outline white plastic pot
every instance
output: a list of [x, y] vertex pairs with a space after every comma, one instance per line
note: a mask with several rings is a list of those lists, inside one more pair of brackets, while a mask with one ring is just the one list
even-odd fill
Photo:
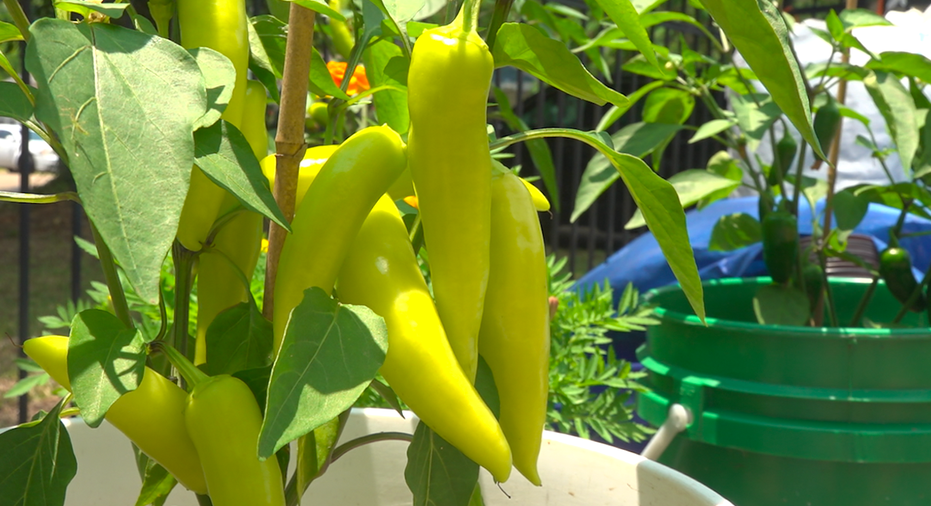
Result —
[[[481, 484], [486, 506], [592, 506], [596, 505], [639, 506], [733, 506], [728, 501], [696, 481], [665, 466], [617, 448], [562, 434], [546, 432], [539, 462], [543, 487], [534, 487], [514, 470], [510, 480], [498, 487], [487, 472], [482, 471]], [[408, 443], [401, 441], [383, 441], [354, 449], [332, 464], [326, 474], [311, 485], [304, 503], [316, 506], [406, 506], [412, 503], [403, 475]], [[97, 429], [90, 429], [79, 420], [67, 422], [78, 463], [78, 472], [68, 490], [65, 506], [133, 505], [138, 493], [140, 484], [129, 441], [107, 422]], [[386, 431], [413, 432], [415, 423], [413, 418], [402, 419], [395, 411], [378, 409], [358, 409], [353, 411], [342, 438], [346, 441], [367, 434]], [[168, 500], [165, 506], [198, 506], [194, 495], [178, 486]]]

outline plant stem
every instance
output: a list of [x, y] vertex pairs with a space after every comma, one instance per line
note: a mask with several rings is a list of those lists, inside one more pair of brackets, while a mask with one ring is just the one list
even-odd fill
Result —
[[[315, 12], [292, 2], [289, 11], [289, 22], [278, 125], [275, 141], [277, 154], [276, 175], [273, 192], [278, 205], [289, 223], [294, 215], [299, 165], [306, 150], [304, 135], [304, 125], [306, 110], [306, 101], [313, 41]], [[287, 232], [275, 223], [270, 223], [267, 257], [263, 313], [270, 321], [273, 317], [274, 289], [280, 255]]]
[[194, 386], [208, 380], [210, 377], [193, 364], [193, 363], [173, 347], [161, 341], [152, 341], [149, 345], [152, 351], [164, 354], [189, 385]]
[[76, 192], [65, 192], [53, 194], [38, 194], [24, 193], [4, 191], [0, 191], [0, 201], [17, 203], [34, 204], [45, 204], [61, 202], [69, 200], [80, 204], [81, 201]]
[[485, 38], [485, 39], [490, 51], [494, 48], [494, 44], [498, 30], [502, 24], [506, 21], [514, 0], [496, 0], [491, 20]]
[[172, 257], [175, 269], [175, 288], [173, 334], [172, 345], [176, 347], [182, 355], [186, 356], [189, 360], [193, 360], [194, 347], [188, 347], [189, 333], [188, 335], [190, 295], [192, 287], [192, 274], [196, 253], [185, 248], [177, 239], [172, 246]]
[[849, 324], [850, 327], [854, 327], [859, 326], [859, 323], [874, 293], [879, 281], [879, 276], [874, 276], [871, 284], [861, 299]]
[[13, 19], [14, 23], [21, 33], [23, 37], [24, 41], [28, 42], [30, 37], [29, 27], [30, 23], [22, 8], [16, 0], [4, 0], [4, 4], [7, 8], [8, 12]]
[[347, 442], [339, 446], [332, 451], [331, 463], [335, 461], [345, 454], [354, 449], [372, 443], [382, 441], [391, 441], [391, 440], [412, 442], [413, 437], [411, 434], [400, 432], [381, 432], [360, 437]]
[[134, 328], [121, 282], [119, 276], [115, 262], [109, 249], [99, 233], [95, 225], [91, 222], [90, 226], [98, 253], [98, 257], [101, 264], [115, 314], [127, 328]]
[[906, 302], [902, 306], [891, 323], [895, 324], [901, 321], [901, 320], [914, 305], [914, 304], [918, 299], [922, 292], [922, 291], [931, 279], [931, 269], [928, 269], [925, 273], [920, 283], [915, 288]]
[[464, 32], [475, 32], [477, 29], [481, 0], [464, 0], [461, 10], [462, 22], [461, 26]]

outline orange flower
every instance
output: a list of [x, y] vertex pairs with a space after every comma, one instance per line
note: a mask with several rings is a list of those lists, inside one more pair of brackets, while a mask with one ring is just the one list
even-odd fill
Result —
[[[357, 65], [348, 85], [347, 94], [351, 96], [363, 91], [368, 90], [370, 86], [363, 66]], [[347, 67], [347, 62], [329, 61], [327, 65], [328, 70], [333, 80], [337, 86], [341, 86]]]

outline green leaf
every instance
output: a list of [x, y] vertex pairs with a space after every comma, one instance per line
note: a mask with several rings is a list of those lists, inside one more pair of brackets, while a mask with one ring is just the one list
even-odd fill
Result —
[[[638, 157], [643, 157], [668, 141], [683, 127], [679, 125], [673, 125], [657, 123], [633, 123], [622, 128], [611, 137], [616, 151], [629, 154]], [[594, 155], [587, 165], [580, 181], [575, 200], [575, 206], [571, 218], [573, 222], [594, 204], [598, 197], [602, 194], [616, 181], [620, 178], [620, 174], [609, 159], [603, 154], [599, 152]]]
[[264, 215], [290, 232], [290, 227], [268, 187], [268, 183], [262, 172], [259, 162], [245, 137], [236, 127], [225, 120], [221, 120], [209, 127], [200, 129], [194, 132], [195, 149], [195, 163], [212, 181], [232, 194], [248, 209]]
[[189, 52], [165, 39], [104, 23], [76, 24], [45, 17], [33, 23], [26, 56], [28, 69], [42, 85], [37, 96], [36, 115], [56, 132], [70, 159], [70, 168], [85, 210], [137, 292], [144, 301], [154, 304], [158, 298], [158, 280], [164, 258], [173, 242], [189, 182], [194, 156], [193, 125], [206, 111], [206, 94], [202, 73]]
[[[675, 174], [668, 179], [678, 193], [680, 201], [683, 207], [688, 207], [709, 196], [719, 191], [726, 191], [731, 192], [739, 186], [741, 182], [701, 169], [690, 169]], [[639, 208], [625, 226], [625, 229], [633, 229], [646, 225]]]
[[706, 122], [702, 125], [688, 142], [690, 144], [709, 138], [722, 132], [732, 127], [737, 124], [737, 120], [723, 119], [717, 119]]
[[[547, 191], [551, 197], [551, 201], [555, 210], [559, 213], [560, 205], [559, 189], [556, 181], [555, 168], [549, 146], [544, 139], [533, 139], [526, 143], [534, 165], [540, 173]], [[511, 129], [518, 132], [531, 130], [529, 126], [519, 117], [514, 113], [507, 96], [501, 89], [495, 86], [493, 90], [500, 114]]]
[[911, 173], [913, 159], [919, 144], [918, 117], [913, 98], [909, 92], [893, 74], [880, 71], [875, 71], [865, 77], [863, 83], [886, 122], [887, 128], [895, 143], [903, 168], [907, 175]]
[[741, 95], [732, 97], [732, 104], [739, 128], [748, 138], [747, 149], [754, 152], [770, 127], [782, 114], [779, 106], [775, 104], [770, 96], [763, 94], [755, 94], [751, 95]]
[[205, 338], [210, 354], [210, 359], [205, 365], [205, 371], [208, 375], [231, 374], [237, 371], [263, 367], [271, 364], [271, 354], [273, 345], [272, 326], [253, 303], [242, 303], [222, 311], [209, 326]]
[[835, 193], [833, 202], [834, 212], [834, 217], [836, 221], [836, 228], [838, 232], [838, 239], [842, 244], [846, 242], [847, 238], [860, 223], [867, 213], [869, 205], [869, 199], [863, 196], [856, 195], [853, 190], [848, 189]]
[[46, 384], [49, 381], [50, 377], [47, 373], [41, 373], [27, 376], [24, 378], [18, 381], [4, 393], [3, 398], [13, 398], [27, 393], [35, 387]]
[[623, 65], [622, 69], [627, 72], [645, 76], [660, 81], [673, 81], [676, 77], [675, 71], [661, 67], [655, 67], [646, 61], [641, 55], [637, 55], [629, 60]]
[[0, 433], [0, 483], [4, 484], [3, 492], [0, 496], [0, 506], [63, 506], [67, 487], [76, 474], [77, 464], [69, 435], [59, 418], [64, 401], [57, 404], [41, 421], [28, 423], [4, 432]]
[[0, 82], [0, 112], [0, 116], [12, 118], [18, 121], [23, 122], [29, 121], [33, 113], [33, 107], [28, 98], [22, 90], [16, 83], [10, 82]]
[[325, 2], [318, 0], [286, 0], [295, 3], [320, 14], [323, 14], [333, 19], [340, 21], [346, 21], [346, 19], [339, 11], [332, 8]]
[[718, 220], [713, 228], [708, 247], [709, 251], [731, 251], [742, 248], [761, 241], [762, 237], [761, 224], [755, 217], [745, 213], [736, 213], [723, 216]]
[[799, 326], [804, 325], [810, 315], [810, 303], [806, 293], [792, 286], [783, 286], [775, 284], [771, 284], [759, 288], [753, 300], [753, 307], [759, 324]]
[[236, 371], [232, 375], [244, 382], [251, 390], [264, 414], [264, 410], [266, 406], [267, 394], [267, 389], [271, 375], [272, 366], [268, 365], [263, 367]]
[[498, 33], [493, 53], [496, 67], [514, 66], [571, 95], [599, 105], [609, 102], [619, 107], [627, 106], [629, 100], [621, 94], [607, 87], [588, 72], [576, 56], [561, 42], [550, 38], [539, 29], [531, 25], [514, 23], [504, 23]]
[[349, 416], [348, 410], [328, 421], [303, 437], [299, 438], [297, 443], [296, 476], [298, 490], [304, 491], [311, 482], [324, 473], [330, 462], [331, 456]]
[[210, 126], [220, 119], [221, 115], [226, 108], [232, 95], [235, 84], [236, 71], [231, 61], [225, 56], [217, 51], [207, 48], [196, 48], [188, 50], [196, 61], [204, 77], [207, 95], [208, 109], [204, 114], [195, 124], [194, 128], [197, 129]]
[[56, 2], [54, 6], [57, 9], [70, 12], [74, 12], [80, 14], [86, 18], [91, 12], [97, 12], [115, 19], [120, 18], [130, 5], [129, 3], [101, 3], [85, 1], [71, 1], [67, 2]]
[[99, 426], [111, 405], [122, 395], [136, 389], [143, 377], [146, 355], [146, 346], [141, 333], [137, 330], [128, 328], [114, 315], [106, 311], [90, 308], [78, 314], [72, 324], [67, 357], [68, 373], [76, 403], [81, 409], [81, 416], [92, 429]]
[[791, 50], [787, 29], [784, 21], [775, 5], [769, 2], [753, 0], [703, 0], [702, 3], [772, 96], [774, 101], [786, 115], [820, 158], [826, 158], [819, 145], [814, 133], [806, 88], [797, 62]]
[[[287, 24], [281, 20], [271, 15], [262, 15], [252, 18], [252, 24], [262, 48], [275, 75], [278, 79], [282, 78], [287, 39]], [[250, 48], [253, 56], [260, 55], [257, 48], [254, 49]], [[252, 41], [250, 37], [250, 46], [252, 45]]]
[[890, 52], [879, 53], [880, 60], [871, 60], [864, 66], [868, 69], [889, 71], [908, 76], [918, 78], [925, 82], [931, 82], [931, 60], [920, 54], [904, 52]]
[[380, 40], [369, 45], [363, 53], [366, 74], [372, 87], [389, 86], [396, 88], [396, 90], [385, 89], [374, 94], [374, 103], [379, 122], [386, 123], [394, 130], [402, 135], [408, 132], [410, 124], [407, 97], [407, 73], [410, 60], [403, 56], [402, 50], [390, 40]]
[[687, 91], [674, 88], [660, 88], [651, 92], [646, 98], [642, 113], [642, 120], [647, 123], [682, 124], [689, 118], [694, 108], [695, 102], [694, 96]]
[[654, 52], [653, 46], [645, 29], [641, 24], [640, 16], [635, 7], [630, 0], [596, 0], [598, 4], [618, 27], [622, 30], [628, 38], [637, 48], [650, 64], [658, 68], [660, 67]]
[[168, 496], [177, 484], [177, 480], [163, 467], [153, 460], [146, 458], [146, 462], [142, 486], [138, 497], [135, 506], [161, 505], [167, 500]]
[[[722, 150], [714, 154], [709, 160], [706, 166], [707, 170], [720, 176], [730, 179], [739, 183], [743, 178], [744, 172], [734, 159], [730, 155], [727, 151]], [[733, 190], [729, 189], [724, 189], [706, 196], [697, 204], [699, 210], [713, 202], [728, 197]]]
[[387, 332], [384, 320], [366, 307], [340, 304], [325, 294], [322, 289], [315, 287], [306, 290], [302, 301], [292, 312], [282, 345], [272, 371], [264, 420], [258, 443], [260, 457], [268, 457], [290, 441], [306, 434], [350, 408], [374, 377], [384, 361], [387, 345]]
[[839, 13], [839, 18], [843, 25], [845, 30], [848, 32], [854, 28], [872, 26], [892, 26], [894, 25], [881, 15], [866, 9], [844, 9]]
[[326, 66], [326, 62], [314, 47], [312, 54], [309, 79], [310, 77], [309, 89], [319, 96], [330, 96], [344, 100], [351, 98], [336, 85]]
[[16, 25], [9, 23], [0, 21], [0, 43], [11, 41], [16, 41], [23, 40], [22, 34], [16, 26]]

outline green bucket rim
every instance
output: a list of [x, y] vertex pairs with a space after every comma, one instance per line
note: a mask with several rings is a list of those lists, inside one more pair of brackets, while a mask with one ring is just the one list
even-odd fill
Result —
[[[795, 334], [800, 337], [887, 338], [893, 336], [898, 337], [931, 339], [931, 327], [915, 328], [899, 328], [819, 327], [796, 326], [750, 323], [705, 316], [706, 325], [695, 315], [671, 310], [658, 306], [653, 308], [654, 313], [662, 319], [695, 326], [740, 330], [768, 330], [782, 333]], [[716, 286], [771, 283], [771, 277], [749, 277], [747, 278], [724, 278], [704, 281], [702, 285], [703, 289]], [[649, 290], [644, 297], [644, 303], [651, 304], [654, 298], [668, 293], [682, 290], [681, 286], [677, 283]], [[831, 285], [867, 285], [873, 282], [867, 278], [830, 278]]]

